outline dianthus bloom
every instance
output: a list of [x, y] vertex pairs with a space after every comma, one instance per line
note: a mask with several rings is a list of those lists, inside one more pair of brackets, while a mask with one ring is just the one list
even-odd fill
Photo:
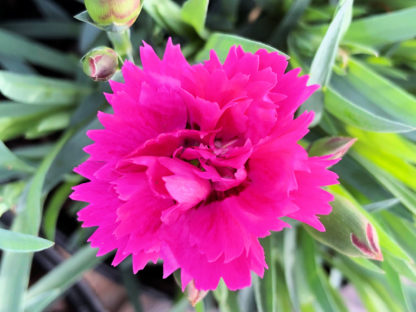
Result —
[[330, 213], [332, 196], [320, 187], [337, 183], [337, 175], [326, 168], [336, 162], [325, 157], [308, 157], [307, 152], [297, 142], [308, 132], [307, 128], [313, 118], [313, 113], [304, 113], [294, 120], [294, 112], [318, 86], [306, 86], [307, 76], [298, 77], [300, 68], [284, 73], [288, 64], [284, 56], [261, 49], [254, 54], [245, 52], [241, 47], [232, 47], [224, 63], [220, 62], [215, 52], [211, 51], [210, 59], [202, 64], [189, 65], [178, 47], [169, 40], [162, 61], [146, 43], [141, 49], [142, 69], [127, 61], [122, 68], [124, 83], [110, 81], [113, 93], [106, 96], [114, 111], [113, 115], [99, 112], [98, 117], [105, 129], [90, 130], [87, 135], [95, 142], [84, 149], [91, 157], [74, 170], [91, 181], [74, 187], [73, 199], [90, 203], [77, 214], [84, 227], [98, 227], [89, 239], [92, 247], [99, 247], [99, 256], [116, 249], [113, 266], [132, 254], [133, 269], [135, 273], [151, 261], [163, 260], [164, 277], [181, 268], [182, 287], [193, 281], [197, 289], [208, 290], [216, 288], [221, 277], [232, 291], [251, 285], [251, 270], [261, 277], [267, 267], [259, 239], [288, 226], [281, 218], [288, 217], [310, 225], [320, 231], [325, 231], [317, 215]]

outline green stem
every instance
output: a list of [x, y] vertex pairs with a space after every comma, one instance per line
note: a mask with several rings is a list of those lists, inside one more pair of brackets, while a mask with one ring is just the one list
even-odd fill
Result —
[[205, 309], [203, 300], [200, 301], [200, 302], [195, 305], [195, 312], [205, 312]]
[[132, 48], [132, 46], [130, 38], [130, 29], [127, 29], [120, 32], [116, 32], [108, 31], [107, 33], [108, 37], [112, 44], [115, 50], [119, 55], [123, 61], [126, 59], [133, 61]]

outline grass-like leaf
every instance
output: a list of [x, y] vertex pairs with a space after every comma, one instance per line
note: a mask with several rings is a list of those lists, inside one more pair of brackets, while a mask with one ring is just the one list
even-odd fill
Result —
[[9, 170], [14, 170], [26, 172], [33, 172], [33, 168], [22, 160], [20, 159], [8, 149], [6, 145], [1, 141], [0, 142], [0, 168], [3, 168]]
[[345, 36], [345, 40], [371, 46], [380, 46], [408, 39], [414, 38], [416, 35], [416, 7], [412, 7], [405, 9], [388, 13], [376, 15], [356, 20], [351, 25]]
[[37, 301], [33, 299], [40, 296], [45, 297], [44, 293], [49, 293], [52, 291], [59, 290], [46, 298], [49, 304], [50, 303], [61, 295], [71, 286], [81, 278], [83, 273], [96, 265], [106, 259], [106, 256], [102, 257], [96, 257], [97, 249], [92, 248], [89, 246], [85, 246], [78, 251], [72, 256], [52, 271], [43, 277], [32, 286], [29, 289], [24, 299], [24, 305], [25, 311], [30, 311], [34, 306], [33, 302]]
[[181, 10], [181, 14], [182, 20], [192, 26], [200, 37], [204, 38], [207, 36], [207, 32], [205, 28], [205, 23], [208, 6], [209, 0], [187, 0], [183, 5]]
[[171, 0], [148, 0], [143, 2], [143, 7], [148, 14], [153, 18], [158, 25], [177, 34], [184, 36], [188, 36], [192, 33], [194, 33], [191, 27], [182, 20], [181, 10], [177, 3]]
[[53, 246], [54, 242], [35, 236], [7, 230], [0, 228], [0, 249], [15, 252], [33, 252], [43, 250], [49, 248]]
[[27, 20], [11, 21], [1, 24], [1, 26], [9, 31], [17, 33], [21, 35], [33, 38], [40, 39], [64, 39], [62, 38], [74, 39], [78, 38], [81, 30], [82, 25], [73, 21], [47, 21], [40, 19], [35, 19], [33, 20]]
[[33, 105], [29, 105], [12, 102], [7, 102], [0, 105], [0, 139], [5, 141], [25, 134], [45, 118], [57, 112], [68, 109], [68, 106], [46, 105], [41, 104]]
[[332, 114], [345, 123], [365, 130], [380, 132], [396, 132], [396, 133], [412, 131], [416, 129], [414, 126], [407, 125], [394, 120], [394, 118], [388, 118], [370, 111], [360, 106], [361, 102], [354, 102], [350, 99], [342, 95], [330, 86], [324, 91], [324, 96], [325, 108]]
[[[329, 86], [339, 94], [363, 109], [379, 117], [404, 124], [414, 129], [416, 126], [416, 98], [412, 95], [375, 72], [358, 60], [351, 58], [348, 64], [348, 74], [344, 76], [334, 75]], [[342, 114], [336, 114], [337, 117], [342, 118]]]
[[[27, 188], [27, 192], [22, 199], [22, 205], [18, 214], [13, 222], [12, 229], [13, 231], [31, 235], [37, 235], [41, 220], [42, 190], [46, 174], [53, 160], [66, 141], [71, 136], [72, 132], [68, 131], [58, 142], [52, 151], [43, 161], [35, 173], [30, 183]], [[0, 303], [0, 311], [17, 312], [21, 311], [23, 295], [29, 281], [30, 267], [33, 254], [29, 252], [24, 254], [13, 252], [3, 252], [0, 270], [0, 293], [8, 293], [9, 295], [3, 297]], [[13, 289], [13, 292], [8, 292], [7, 289]]]
[[256, 276], [253, 284], [258, 312], [277, 312], [277, 281], [276, 283], [277, 275], [276, 269], [277, 263], [276, 254], [277, 252], [276, 247], [276, 243], [273, 235], [271, 235], [262, 241], [262, 245], [265, 251], [266, 259], [269, 268], [264, 274], [262, 281]]
[[[336, 13], [334, 18], [330, 24], [328, 29], [312, 61], [310, 69], [310, 75], [309, 84], [318, 84], [322, 87], [325, 87], [329, 82], [340, 42], [351, 21], [353, 0], [339, 1], [341, 3]], [[317, 91], [301, 108], [300, 112], [313, 110], [315, 113], [315, 118], [312, 124], [317, 124], [321, 119], [323, 108], [323, 99], [321, 91]]]
[[227, 55], [229, 50], [232, 46], [236, 46], [240, 45], [246, 52], [251, 52], [253, 53], [260, 49], [265, 49], [271, 52], [276, 52], [287, 57], [284, 53], [274, 48], [263, 43], [252, 40], [238, 36], [222, 33], [213, 33], [209, 38], [204, 47], [200, 50], [195, 59], [196, 62], [201, 62], [209, 58], [209, 54], [211, 50], [215, 50], [220, 60], [224, 61]]
[[92, 91], [91, 89], [82, 85], [74, 83], [70, 81], [57, 79], [47, 78], [39, 76], [23, 75], [5, 71], [0, 71], [0, 92], [2, 92], [4, 96], [16, 101], [28, 104], [43, 104], [66, 105], [75, 103], [82, 96]]
[[0, 53], [20, 57], [36, 65], [40, 65], [47, 68], [70, 74], [76, 73], [78, 61], [74, 58], [66, 54], [25, 38], [15, 33], [0, 29], [0, 42], [5, 43], [0, 45]]
[[215, 297], [218, 302], [219, 306], [221, 312], [239, 312], [240, 310], [237, 299], [237, 293], [229, 290], [228, 289], [225, 284], [221, 279], [220, 281], [217, 288], [213, 293]]

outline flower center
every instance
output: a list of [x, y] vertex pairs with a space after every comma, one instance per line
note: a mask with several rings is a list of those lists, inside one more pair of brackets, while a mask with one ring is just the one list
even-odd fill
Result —
[[200, 202], [196, 207], [216, 201], [220, 201], [230, 196], [237, 195], [247, 187], [249, 183], [247, 176], [248, 159], [251, 153], [251, 144], [238, 145], [239, 139], [235, 139], [225, 142], [221, 140], [213, 140], [213, 144], [205, 144], [194, 142], [184, 141], [181, 152], [174, 156], [191, 164], [198, 169], [194, 173], [200, 178], [208, 180], [211, 186], [211, 191], [204, 201]]
[[246, 188], [249, 183], [247, 175], [248, 170], [248, 160], [252, 152], [252, 145], [249, 140], [243, 141], [237, 138], [225, 140], [215, 138], [215, 133], [203, 133], [199, 131], [186, 129], [177, 132], [161, 135], [146, 142], [136, 150], [120, 161], [117, 167], [121, 173], [140, 171], [146, 171], [152, 188], [160, 197], [186, 200], [191, 204], [198, 206], [215, 201], [220, 201], [230, 196], [236, 195]]

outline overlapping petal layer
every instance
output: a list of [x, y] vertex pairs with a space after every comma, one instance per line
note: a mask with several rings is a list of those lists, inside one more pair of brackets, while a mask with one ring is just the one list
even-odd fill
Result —
[[169, 40], [163, 58], [159, 59], [151, 47], [145, 44], [141, 49], [142, 69], [127, 61], [122, 68], [124, 83], [111, 82], [113, 93], [105, 95], [114, 110], [113, 114], [99, 113], [98, 117], [105, 129], [88, 131], [88, 136], [95, 142], [84, 149], [91, 157], [75, 170], [90, 181], [74, 188], [73, 199], [90, 203], [78, 214], [85, 227], [98, 227], [88, 241], [103, 254], [115, 249], [114, 266], [131, 254], [135, 273], [149, 262], [161, 258], [164, 262], [164, 277], [180, 268], [183, 288], [193, 279], [196, 288], [206, 290], [215, 289], [221, 277], [230, 289], [239, 289], [250, 285], [251, 271], [262, 277], [267, 266], [259, 239], [288, 226], [281, 218], [290, 217], [324, 231], [318, 215], [330, 213], [332, 196], [321, 187], [337, 183], [337, 175], [326, 169], [335, 162], [326, 157], [308, 157], [306, 152], [297, 142], [307, 133], [314, 114], [305, 113], [295, 119], [294, 114], [297, 109], [318, 86], [307, 86], [307, 76], [298, 77], [300, 69], [295, 69], [285, 73], [287, 62], [283, 56], [262, 50], [254, 54], [245, 52], [239, 47], [232, 47], [223, 65], [214, 53], [204, 64], [189, 65], [178, 47]]

